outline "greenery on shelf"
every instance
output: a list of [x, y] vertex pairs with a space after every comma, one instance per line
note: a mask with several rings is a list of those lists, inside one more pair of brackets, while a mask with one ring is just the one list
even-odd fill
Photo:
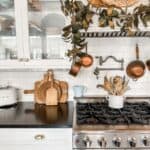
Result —
[[106, 5], [101, 7], [95, 8], [89, 3], [85, 4], [80, 0], [60, 0], [61, 4], [61, 8], [64, 14], [70, 18], [71, 20], [71, 24], [63, 28], [63, 37], [66, 42], [70, 42], [73, 46], [72, 45], [72, 49], [68, 50], [67, 55], [69, 57], [72, 59], [79, 55], [86, 45], [87, 44], [84, 37], [81, 36], [81, 31], [83, 30], [86, 32], [91, 24], [93, 23], [93, 17], [94, 15], [98, 15], [99, 21], [98, 19], [99, 25], [99, 27], [109, 27], [113, 29], [115, 29], [115, 27], [120, 27], [121, 31], [123, 32], [127, 32], [130, 37], [131, 34], [132, 36], [135, 31], [139, 30], [139, 22], [142, 22], [145, 27], [149, 26], [148, 25], [148, 22], [150, 22], [150, 5], [142, 5], [142, 4], [136, 7], [132, 12], [132, 13], [127, 11], [129, 10], [126, 8], [125, 9], [114, 6]]

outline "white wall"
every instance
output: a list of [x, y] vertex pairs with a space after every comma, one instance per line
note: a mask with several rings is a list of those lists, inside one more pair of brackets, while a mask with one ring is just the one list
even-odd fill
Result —
[[[109, 55], [113, 55], [117, 57], [118, 58], [124, 58], [125, 60], [125, 65], [126, 65], [131, 61], [135, 59], [135, 44], [137, 43], [139, 44], [140, 52], [140, 57], [144, 62], [148, 59], [150, 59], [150, 38], [104, 38], [98, 39], [94, 38], [92, 39], [88, 39], [89, 43], [88, 50], [88, 52], [94, 56], [101, 56], [105, 57]], [[87, 69], [82, 68], [82, 69], [78, 76], [77, 77], [73, 77], [69, 75], [67, 71], [55, 71], [55, 77], [60, 80], [65, 80], [69, 82], [70, 96], [69, 100], [72, 100], [73, 95], [72, 86], [81, 84], [87, 86], [88, 90], [85, 94], [88, 95], [103, 95], [107, 93], [101, 89], [97, 89], [96, 86], [98, 83], [102, 83], [104, 75], [107, 74], [108, 76], [113, 75], [123, 75], [126, 73], [123, 71], [110, 71], [100, 72], [100, 78], [98, 81], [95, 76], [94, 74], [93, 76], [93, 72], [98, 63], [96, 59], [93, 66]], [[11, 85], [16, 87], [20, 89], [20, 93], [21, 101], [33, 101], [33, 96], [31, 95], [26, 95], [22, 94], [24, 89], [32, 89], [36, 80], [41, 80], [44, 72], [1, 72], [0, 75], [0, 82], [4, 82], [9, 81]], [[125, 94], [130, 95], [150, 95], [150, 72], [147, 70], [144, 76], [137, 81], [135, 82], [131, 80], [130, 79], [130, 84], [131, 90]], [[113, 63], [110, 61], [106, 64], [107, 66], [108, 67], [114, 67]]]

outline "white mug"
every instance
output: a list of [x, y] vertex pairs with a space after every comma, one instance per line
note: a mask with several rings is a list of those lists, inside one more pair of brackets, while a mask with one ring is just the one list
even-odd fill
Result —
[[74, 96], [77, 97], [81, 97], [85, 94], [83, 93], [86, 92], [87, 88], [85, 86], [81, 85], [75, 85], [74, 87], [73, 85]]

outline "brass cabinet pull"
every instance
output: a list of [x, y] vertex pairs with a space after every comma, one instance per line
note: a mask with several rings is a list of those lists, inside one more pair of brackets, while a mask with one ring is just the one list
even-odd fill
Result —
[[35, 135], [34, 139], [37, 140], [41, 140], [45, 139], [45, 136], [42, 134], [37, 134], [39, 135]]

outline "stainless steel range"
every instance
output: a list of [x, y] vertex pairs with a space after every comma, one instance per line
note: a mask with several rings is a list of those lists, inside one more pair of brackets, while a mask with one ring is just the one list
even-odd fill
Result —
[[97, 149], [107, 149], [111, 150], [116, 149], [124, 150], [125, 149], [129, 149], [150, 150], [150, 97], [132, 98], [133, 97], [127, 98], [125, 103], [124, 108], [118, 110], [109, 108], [107, 102], [105, 98], [100, 98], [76, 98], [74, 115], [73, 132], [73, 149], [87, 150], [92, 149], [92, 150]]

